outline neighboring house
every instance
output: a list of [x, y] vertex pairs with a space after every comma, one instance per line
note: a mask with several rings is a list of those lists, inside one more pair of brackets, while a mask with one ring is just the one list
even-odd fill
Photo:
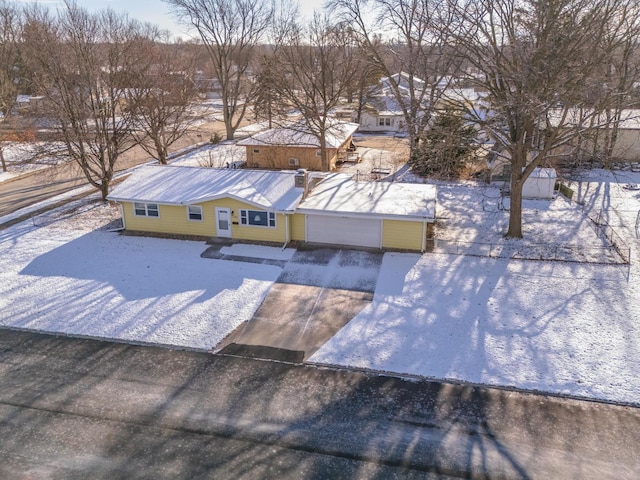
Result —
[[399, 184], [383, 182], [355, 182], [346, 174], [331, 174], [325, 177], [312, 177], [305, 171], [296, 172], [240, 170], [166, 166], [146, 166], [136, 170], [132, 175], [114, 189], [107, 199], [121, 203], [124, 228], [129, 231], [205, 237], [218, 237], [286, 244], [290, 241], [423, 251], [435, 220], [436, 194], [435, 186], [419, 184]]
[[[409, 78], [406, 73], [402, 72], [391, 76], [392, 80], [387, 77], [380, 79], [378, 87], [375, 92], [363, 106], [360, 115], [360, 131], [375, 132], [402, 133], [406, 131], [406, 124], [402, 107], [397, 98], [392, 87], [392, 81], [398, 85], [398, 89], [405, 103], [410, 102], [409, 87]], [[413, 81], [414, 90], [418, 94], [426, 88], [426, 82], [414, 76]], [[428, 106], [428, 98], [426, 98], [424, 104], [425, 110]]]
[[[238, 142], [236, 145], [246, 147], [247, 164], [250, 168], [283, 169], [294, 169], [301, 168], [318, 171], [322, 171], [322, 160], [319, 140], [301, 121], [289, 126], [275, 128], [264, 131]], [[353, 134], [358, 128], [358, 124], [331, 120], [326, 136], [326, 144], [329, 170], [334, 170], [337, 162], [355, 148], [353, 144]]]
[[406, 131], [406, 124], [404, 114], [401, 107], [393, 96], [387, 95], [376, 95], [366, 102], [362, 108], [360, 115], [360, 125], [359, 130], [365, 132], [378, 132], [398, 133]]
[[44, 96], [17, 95], [15, 104], [14, 108], [20, 113], [36, 113], [42, 110], [44, 106], [45, 98]]

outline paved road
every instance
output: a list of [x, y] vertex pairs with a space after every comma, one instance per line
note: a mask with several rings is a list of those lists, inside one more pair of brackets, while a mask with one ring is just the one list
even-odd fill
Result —
[[169, 478], [173, 479], [346, 478], [388, 479], [397, 478], [489, 478], [636, 479], [640, 470], [640, 410], [635, 408], [423, 381], [413, 381], [362, 373], [223, 356], [0, 330], [0, 478], [56, 479]]

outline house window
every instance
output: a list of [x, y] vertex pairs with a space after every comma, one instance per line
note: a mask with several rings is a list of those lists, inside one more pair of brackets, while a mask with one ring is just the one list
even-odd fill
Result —
[[391, 120], [390, 118], [386, 118], [383, 117], [379, 118], [379, 126], [390, 126], [391, 124]]
[[289, 158], [288, 162], [290, 167], [295, 167], [299, 166], [299, 159], [295, 158]]
[[187, 206], [188, 215], [188, 219], [192, 221], [202, 221], [203, 219], [203, 214], [202, 207], [200, 206]]
[[158, 204], [150, 203], [139, 203], [135, 202], [134, 205], [134, 212], [136, 216], [159, 217], [159, 209]]
[[260, 226], [274, 228], [276, 227], [276, 218], [275, 213], [271, 212], [250, 210], [240, 210], [240, 221], [241, 225]]
[[317, 149], [315, 154], [317, 158], [318, 157], [321, 157], [321, 149]]
[[253, 150], [253, 154], [260, 154], [260, 149], [253, 149], [252, 152]]

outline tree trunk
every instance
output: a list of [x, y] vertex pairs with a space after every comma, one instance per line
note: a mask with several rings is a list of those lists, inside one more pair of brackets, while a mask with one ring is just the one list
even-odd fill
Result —
[[8, 171], [7, 168], [3, 150], [4, 149], [0, 147], [0, 160], [2, 167], [2, 172], [6, 172]]
[[505, 235], [508, 238], [523, 238], [522, 227], [522, 192], [524, 181], [522, 171], [524, 167], [524, 158], [517, 158], [516, 155], [522, 157], [523, 154], [514, 153], [511, 176], [510, 189], [510, 197], [509, 224], [508, 229]]
[[100, 187], [101, 197], [103, 201], [106, 201], [109, 191], [110, 182], [104, 179], [103, 179], [100, 185]]

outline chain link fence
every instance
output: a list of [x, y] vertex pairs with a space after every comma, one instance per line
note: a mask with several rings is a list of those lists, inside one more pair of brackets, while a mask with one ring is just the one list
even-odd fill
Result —
[[436, 239], [428, 239], [427, 244], [427, 252], [497, 258], [551, 261], [609, 264], [629, 264], [629, 254], [623, 256], [615, 246], [596, 247], [573, 245], [536, 244], [515, 242], [511, 243], [492, 243], [455, 241]]

